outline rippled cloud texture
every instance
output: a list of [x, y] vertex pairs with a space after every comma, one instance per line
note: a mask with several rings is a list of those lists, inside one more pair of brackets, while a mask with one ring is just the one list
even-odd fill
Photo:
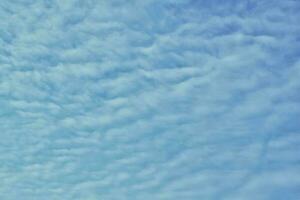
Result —
[[300, 2], [295, 0], [243, 0], [239, 1], [203, 0], [0, 0], [0, 200], [188, 200], [211, 199], [246, 200], [296, 200], [300, 198], [300, 40]]

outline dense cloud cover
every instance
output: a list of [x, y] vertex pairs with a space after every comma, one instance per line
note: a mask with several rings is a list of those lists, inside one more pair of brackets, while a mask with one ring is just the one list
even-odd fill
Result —
[[0, 200], [196, 200], [203, 199], [254, 200], [295, 200], [300, 198], [300, 25], [300, 2], [296, 0], [233, 0], [229, 1], [213, 0], [0, 0]]

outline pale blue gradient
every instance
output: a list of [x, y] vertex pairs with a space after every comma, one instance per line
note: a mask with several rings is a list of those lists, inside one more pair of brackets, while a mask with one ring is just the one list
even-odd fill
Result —
[[244, 200], [300, 200], [300, 11], [300, 1], [295, 0], [127, 0], [0, 0], [0, 200], [7, 200]]

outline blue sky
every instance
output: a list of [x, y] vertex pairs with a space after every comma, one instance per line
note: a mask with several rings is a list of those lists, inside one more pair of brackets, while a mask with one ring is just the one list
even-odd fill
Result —
[[296, 0], [225, 0], [0, 0], [0, 200], [11, 200], [197, 200], [201, 199], [250, 200], [300, 200], [300, 25], [300, 2]]

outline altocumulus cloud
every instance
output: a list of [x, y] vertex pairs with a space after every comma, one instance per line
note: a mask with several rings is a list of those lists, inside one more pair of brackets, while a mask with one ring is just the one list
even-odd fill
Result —
[[215, 0], [0, 0], [0, 199], [7, 200], [121, 200], [184, 200], [217, 199], [295, 200], [300, 198], [300, 95], [300, 2], [295, 0], [231, 0], [225, 1]]

